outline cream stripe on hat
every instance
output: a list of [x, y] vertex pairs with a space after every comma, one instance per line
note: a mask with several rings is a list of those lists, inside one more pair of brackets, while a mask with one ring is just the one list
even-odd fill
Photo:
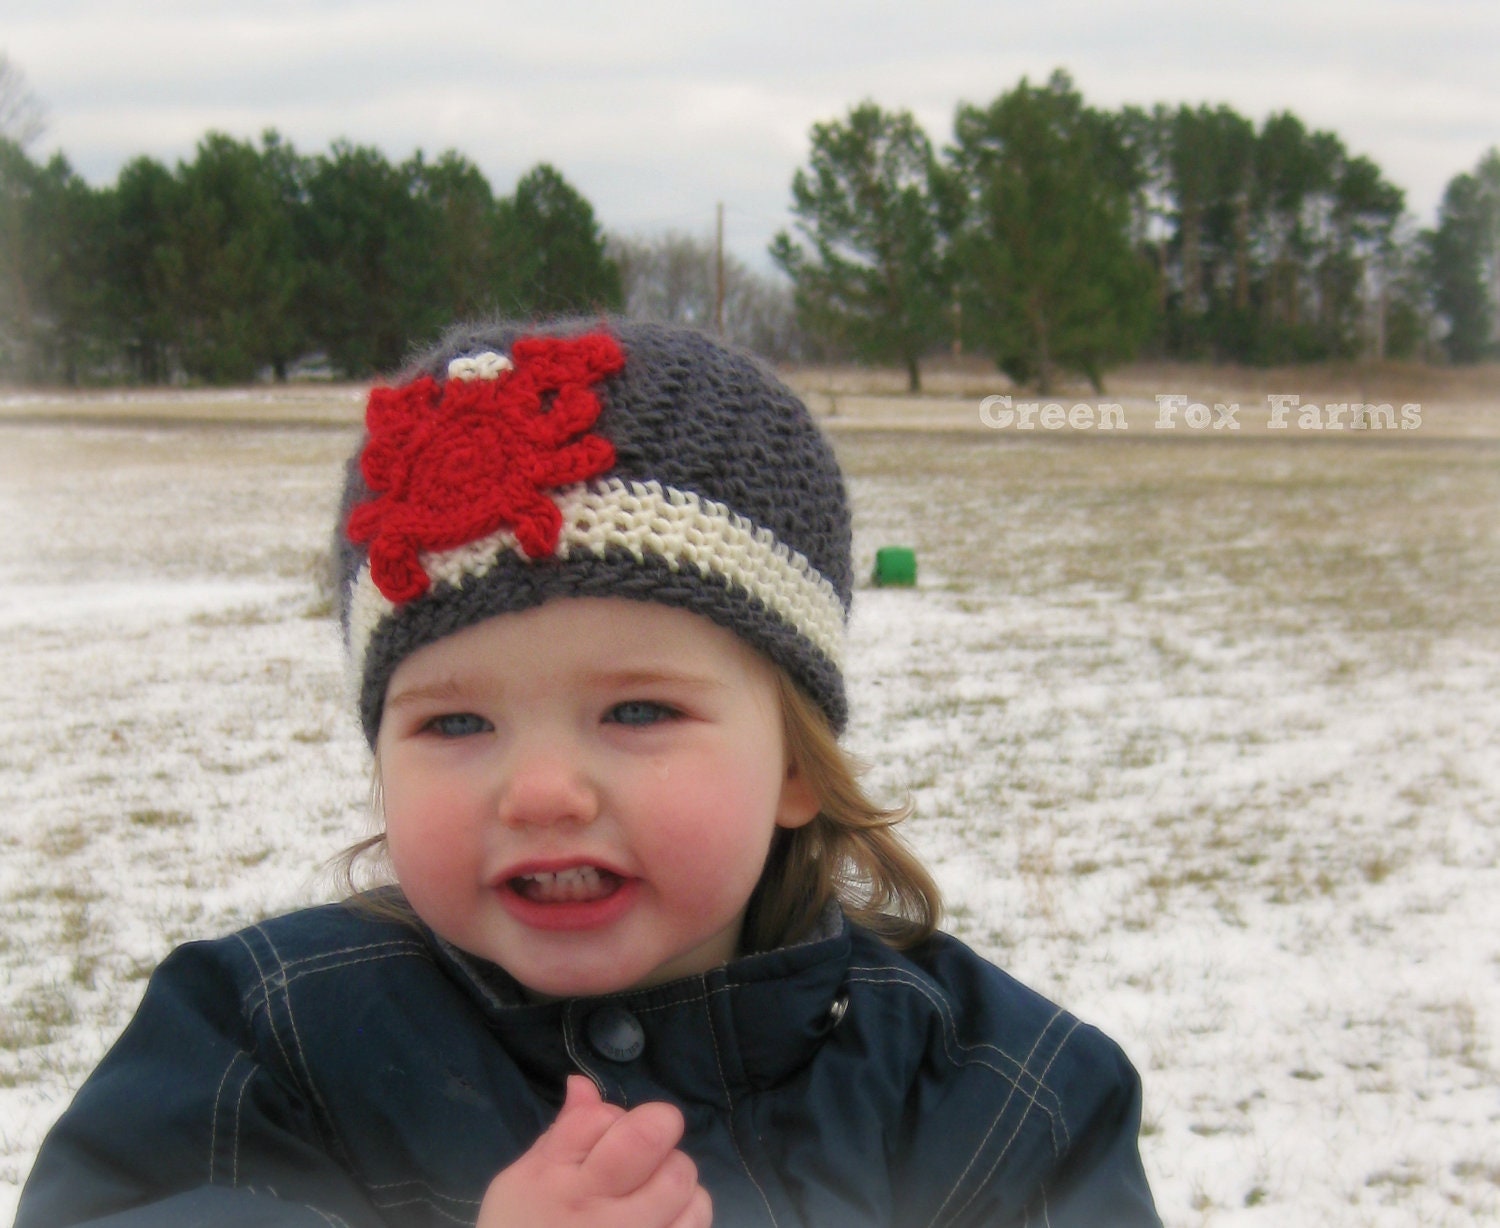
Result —
[[[564, 518], [555, 555], [563, 560], [585, 551], [602, 558], [610, 550], [625, 551], [641, 562], [648, 556], [664, 559], [673, 569], [694, 568], [702, 575], [720, 577], [755, 599], [818, 648], [838, 670], [843, 668], [844, 608], [834, 587], [803, 556], [722, 504], [651, 481], [642, 483], [608, 479], [559, 489], [552, 494]], [[485, 575], [504, 552], [527, 558], [513, 532], [503, 529], [457, 549], [420, 556], [421, 565], [434, 585], [446, 583], [459, 588], [467, 578]], [[367, 562], [360, 568], [351, 596], [349, 616], [350, 663], [354, 685], [363, 677], [366, 653], [379, 624], [397, 609], [374, 585]]]

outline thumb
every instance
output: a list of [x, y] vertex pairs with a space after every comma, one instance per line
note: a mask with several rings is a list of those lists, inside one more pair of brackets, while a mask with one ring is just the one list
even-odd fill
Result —
[[571, 1074], [566, 1078], [565, 1097], [562, 1113], [604, 1103], [600, 1092], [593, 1080], [583, 1074]]
[[626, 1114], [624, 1109], [604, 1102], [597, 1086], [585, 1075], [570, 1075], [567, 1080], [564, 1103], [554, 1123], [542, 1137], [546, 1150], [558, 1159], [579, 1163], [587, 1156], [613, 1123]]

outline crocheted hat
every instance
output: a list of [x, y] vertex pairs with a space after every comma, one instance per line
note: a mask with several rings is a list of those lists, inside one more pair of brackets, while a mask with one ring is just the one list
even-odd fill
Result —
[[460, 327], [414, 365], [407, 382], [370, 393], [364, 440], [350, 462], [336, 543], [341, 616], [364, 733], [374, 746], [388, 680], [401, 660], [420, 647], [493, 615], [523, 610], [560, 596], [610, 596], [657, 602], [693, 611], [731, 630], [784, 669], [841, 732], [847, 713], [840, 659], [852, 588], [850, 521], [843, 481], [831, 449], [796, 396], [753, 360], [686, 328], [597, 321]]

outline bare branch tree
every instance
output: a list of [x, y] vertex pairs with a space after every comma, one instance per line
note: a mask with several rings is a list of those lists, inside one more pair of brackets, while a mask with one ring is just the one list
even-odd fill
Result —
[[[654, 236], [609, 237], [609, 253], [621, 270], [627, 316], [712, 329], [714, 318], [716, 252], [713, 239], [671, 230]], [[790, 285], [757, 273], [731, 255], [725, 257], [724, 337], [773, 361], [795, 360], [804, 356], [807, 342], [798, 325]]]
[[0, 138], [5, 138], [24, 148], [37, 139], [46, 128], [46, 108], [30, 89], [23, 72], [0, 50]]

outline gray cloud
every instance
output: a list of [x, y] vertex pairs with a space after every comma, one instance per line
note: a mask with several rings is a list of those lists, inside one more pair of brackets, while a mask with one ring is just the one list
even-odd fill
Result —
[[410, 3], [165, 0], [146, 6], [114, 0], [12, 0], [3, 45], [50, 108], [51, 125], [41, 147], [60, 148], [90, 181], [107, 182], [137, 153], [174, 161], [211, 128], [250, 138], [273, 126], [303, 150], [320, 150], [338, 137], [379, 146], [392, 158], [455, 147], [475, 160], [501, 192], [537, 160], [551, 160], [592, 200], [606, 227], [628, 233], [673, 228], [707, 231], [717, 200], [726, 202], [731, 247], [759, 266], [773, 231], [785, 225], [790, 175], [805, 156], [808, 128], [866, 97], [913, 110], [942, 145], [959, 102], [985, 103], [1026, 75], [1036, 82], [1063, 66], [1096, 105], [1224, 102], [1256, 120], [1284, 108], [1373, 158], [1407, 194], [1408, 207], [1427, 223], [1447, 180], [1500, 140], [1500, 9], [1490, 0], [1219, 3], [1010, 2], [845, 3], [823, 0], [685, 6], [660, 0], [617, 6], [562, 0], [543, 6], [432, 0]]

